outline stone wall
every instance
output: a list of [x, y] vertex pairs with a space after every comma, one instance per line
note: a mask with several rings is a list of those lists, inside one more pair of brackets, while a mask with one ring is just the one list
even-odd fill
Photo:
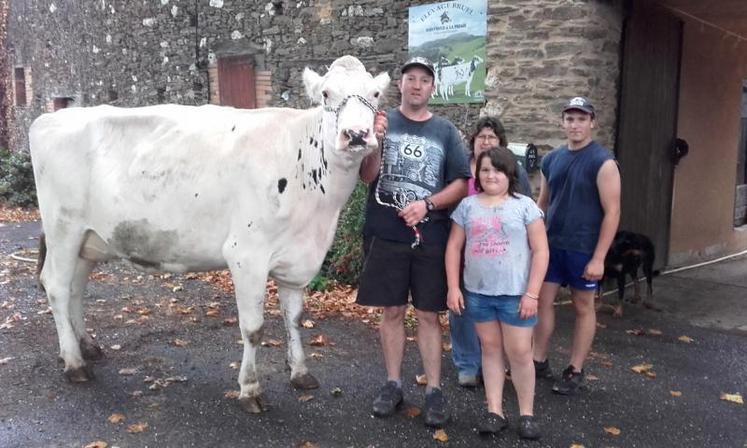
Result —
[[[431, 1], [359, 0], [277, 0], [269, 1], [223, 0], [10, 0], [9, 45], [11, 65], [27, 67], [33, 75], [34, 91], [26, 107], [14, 107], [11, 148], [25, 149], [27, 127], [56, 96], [74, 98], [73, 106], [87, 106], [105, 103], [127, 107], [160, 103], [203, 104], [211, 102], [210, 69], [219, 55], [253, 54], [263, 93], [258, 103], [276, 106], [308, 107], [310, 103], [304, 94], [300, 75], [306, 65], [319, 71], [342, 53], [358, 56], [373, 73], [386, 70], [397, 80], [399, 64], [407, 57], [407, 6]], [[580, 94], [591, 96], [600, 111], [600, 140], [609, 145], [614, 139], [622, 0], [489, 0], [488, 75], [485, 106], [476, 105], [437, 106], [433, 110], [451, 118], [464, 132], [481, 113], [496, 113], [506, 122], [510, 139], [552, 146], [562, 141], [558, 110], [565, 99]], [[393, 86], [386, 101], [390, 106], [398, 103], [398, 90]]]

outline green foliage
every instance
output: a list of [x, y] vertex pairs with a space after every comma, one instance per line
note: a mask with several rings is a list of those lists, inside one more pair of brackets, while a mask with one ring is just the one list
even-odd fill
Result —
[[[362, 269], [363, 261], [363, 254], [362, 231], [364, 220], [367, 191], [367, 186], [359, 182], [342, 212], [338, 222], [338, 227], [334, 241], [326, 257], [319, 275], [312, 282], [308, 287], [318, 290], [320, 285], [326, 288], [329, 284], [328, 280], [333, 280], [342, 283], [357, 285], [359, 275]], [[321, 278], [326, 281], [317, 280]]]
[[26, 207], [36, 205], [36, 193], [32, 166], [29, 154], [26, 152], [11, 152], [4, 149], [0, 149], [0, 200], [13, 205]]

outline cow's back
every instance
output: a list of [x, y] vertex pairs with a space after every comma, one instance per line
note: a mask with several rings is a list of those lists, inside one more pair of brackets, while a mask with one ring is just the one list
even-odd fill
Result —
[[[278, 178], [286, 174], [277, 172], [293, 165], [296, 154], [281, 127], [301, 119], [306, 111], [283, 109], [242, 110], [213, 106], [198, 107], [165, 105], [130, 109], [102, 106], [91, 108], [72, 108], [41, 116], [30, 128], [30, 141], [41, 214], [45, 230], [60, 223], [94, 231], [106, 242], [114, 245], [119, 256], [125, 256], [146, 246], [164, 246], [159, 253], [151, 253], [152, 258], [167, 258], [171, 260], [189, 260], [205, 258], [209, 264], [221, 260], [221, 248], [241, 212], [257, 226], [278, 212], [268, 209], [268, 194], [277, 193]], [[157, 240], [145, 238], [157, 234]]]

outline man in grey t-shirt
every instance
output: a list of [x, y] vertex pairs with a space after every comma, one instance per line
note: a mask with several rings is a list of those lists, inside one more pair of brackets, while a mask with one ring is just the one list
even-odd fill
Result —
[[[373, 414], [378, 417], [390, 416], [403, 400], [401, 367], [405, 343], [404, 320], [410, 296], [418, 318], [417, 338], [427, 382], [424, 412], [425, 423], [430, 426], [442, 426], [448, 419], [446, 401], [440, 389], [442, 338], [438, 312], [446, 310], [446, 288], [444, 256], [450, 220], [446, 211], [466, 195], [470, 173], [465, 153], [457, 129], [449, 121], [435, 116], [428, 110], [428, 102], [434, 90], [434, 70], [430, 62], [423, 58], [413, 58], [403, 66], [399, 86], [402, 97], [401, 105], [377, 120], [377, 138], [383, 141], [382, 152], [376, 151], [364, 160], [360, 172], [362, 181], [370, 184], [364, 229], [365, 259], [357, 300], [360, 305], [384, 307], [380, 333], [388, 380], [373, 402]], [[386, 137], [382, 134], [387, 121], [389, 125]]]

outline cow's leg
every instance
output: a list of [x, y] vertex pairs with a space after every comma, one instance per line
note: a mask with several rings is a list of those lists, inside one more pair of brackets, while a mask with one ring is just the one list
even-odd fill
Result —
[[299, 325], [303, 310], [303, 290], [298, 288], [284, 287], [280, 286], [278, 292], [281, 306], [283, 311], [288, 340], [287, 360], [291, 370], [291, 383], [295, 388], [305, 390], [318, 388], [320, 383], [309, 373], [305, 363], [305, 357], [302, 345], [299, 329]]
[[235, 287], [239, 321], [243, 343], [243, 354], [239, 377], [240, 392], [239, 399], [242, 408], [249, 413], [262, 413], [266, 408], [261, 395], [261, 387], [259, 383], [256, 367], [256, 350], [262, 340], [264, 316], [264, 300], [266, 285], [267, 269], [257, 268], [257, 263], [251, 264], [247, 259], [240, 262], [230, 262], [232, 276]]
[[83, 359], [78, 338], [71, 314], [71, 298], [82, 236], [74, 237], [67, 235], [60, 235], [58, 239], [48, 234], [47, 243], [47, 252], [44, 265], [41, 273], [41, 281], [47, 293], [49, 304], [52, 310], [59, 341], [60, 356], [64, 362], [64, 374], [72, 382], [85, 382], [93, 378], [92, 372]]
[[83, 305], [83, 301], [85, 290], [89, 275], [95, 265], [92, 261], [86, 260], [82, 258], [78, 258], [74, 274], [69, 305], [69, 314], [77, 340], [78, 340], [83, 358], [87, 360], [95, 360], [100, 359], [103, 355], [101, 348], [96, 344], [86, 330], [84, 319]]

